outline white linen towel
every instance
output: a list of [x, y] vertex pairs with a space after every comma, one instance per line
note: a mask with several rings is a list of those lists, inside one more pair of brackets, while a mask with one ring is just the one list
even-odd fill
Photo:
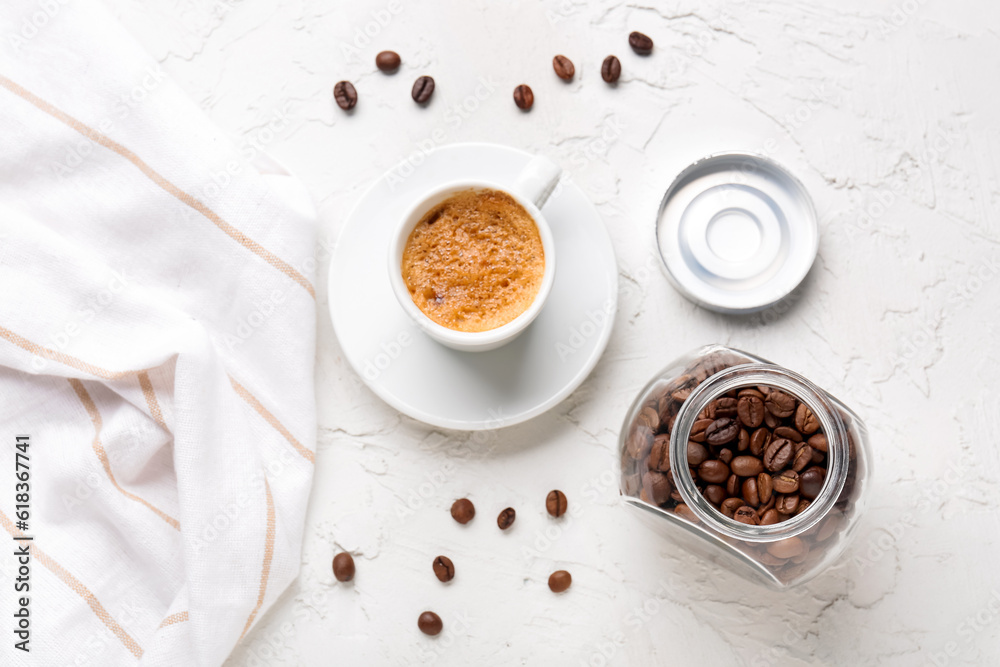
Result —
[[[218, 665], [296, 576], [314, 459], [315, 213], [299, 183], [263, 158], [253, 146], [238, 147], [215, 128], [101, 6], [88, 0], [4, 3], [0, 11], [0, 516], [3, 579], [0, 665]], [[30, 654], [15, 648], [13, 584], [20, 565], [12, 552], [30, 543]], [[29, 435], [30, 508], [25, 530], [17, 527], [15, 436]]]

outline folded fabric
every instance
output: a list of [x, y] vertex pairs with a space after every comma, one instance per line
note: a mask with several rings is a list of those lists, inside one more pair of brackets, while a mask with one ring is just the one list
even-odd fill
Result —
[[[315, 350], [315, 213], [300, 183], [255, 150], [235, 145], [199, 111], [100, 5], [86, 0], [6, 4], [0, 7], [0, 378], [0, 522], [4, 553], [30, 544], [29, 626], [23, 652], [6, 626], [0, 665], [219, 665], [298, 573], [305, 510], [313, 472], [315, 429], [313, 374]], [[10, 584], [21, 564], [9, 555], [4, 560], [4, 615], [13, 626]], [[27, 479], [24, 495], [15, 495], [15, 473], [28, 471]]]

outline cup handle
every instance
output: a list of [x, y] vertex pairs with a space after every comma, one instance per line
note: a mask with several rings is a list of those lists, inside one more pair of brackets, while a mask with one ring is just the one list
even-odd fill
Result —
[[562, 174], [562, 169], [548, 158], [541, 156], [535, 156], [519, 174], [514, 186], [514, 191], [522, 197], [530, 201], [539, 209], [543, 207], [555, 188]]

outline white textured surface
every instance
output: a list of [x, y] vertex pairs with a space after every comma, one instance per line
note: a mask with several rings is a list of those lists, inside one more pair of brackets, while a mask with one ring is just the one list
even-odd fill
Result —
[[[653, 7], [607, 2], [279, 2], [112, 2], [111, 6], [149, 51], [238, 143], [256, 141], [301, 176], [320, 205], [324, 237], [333, 241], [350, 207], [375, 176], [430, 142], [495, 141], [543, 153], [562, 163], [598, 205], [613, 236], [621, 269], [621, 305], [609, 350], [588, 382], [549, 415], [483, 437], [436, 431], [398, 416], [362, 386], [342, 358], [321, 301], [318, 376], [321, 434], [300, 579], [236, 650], [230, 665], [529, 664], [533, 665], [772, 664], [997, 664], [1000, 658], [999, 432], [1000, 428], [1000, 261], [997, 73], [1000, 69], [1000, 9], [995, 3], [895, 2], [665, 2]], [[845, 563], [794, 593], [772, 594], [703, 565], [654, 536], [619, 507], [613, 471], [618, 424], [637, 390], [657, 368], [688, 349], [714, 340], [745, 348], [802, 372], [851, 404], [871, 426], [876, 468], [870, 510]], [[765, 315], [736, 320], [698, 310], [671, 290], [653, 258], [653, 217], [662, 192], [679, 169], [703, 154], [732, 147], [768, 152], [800, 176], [815, 199], [822, 230], [819, 258], [799, 293]], [[578, 516], [556, 524], [543, 515], [544, 495], [555, 486], [566, 491]], [[342, 50], [374, 13], [392, 17], [352, 62]], [[359, 571], [354, 585], [337, 585], [328, 564], [339, 548], [355, 552]], [[334, 107], [329, 90], [343, 78], [354, 81], [362, 98], [352, 116]], [[420, 110], [408, 97], [413, 78], [427, 72], [439, 84], [431, 106]], [[480, 516], [464, 529], [449, 519], [449, 503], [464, 494], [474, 499]], [[425, 607], [439, 611], [448, 627], [436, 640], [417, 633], [414, 620]], [[623, 80], [615, 90], [600, 81], [599, 63], [610, 52], [623, 59]], [[632, 28], [651, 34], [658, 47], [649, 59], [633, 55], [625, 41]], [[390, 78], [376, 71], [372, 59], [380, 48], [396, 49], [405, 62]], [[574, 59], [578, 78], [567, 86], [554, 77], [549, 61], [557, 52]], [[431, 576], [431, 558], [450, 554], [459, 573], [446, 587]], [[550, 571], [571, 569], [575, 583], [566, 595], [553, 596], [544, 584]], [[514, 108], [510, 91], [524, 81], [533, 87], [537, 103], [528, 115]], [[493, 518], [507, 504], [519, 510], [514, 530], [500, 535]], [[289, 120], [272, 138], [261, 131], [277, 112]], [[479, 108], [465, 117], [450, 109], [464, 101]]]

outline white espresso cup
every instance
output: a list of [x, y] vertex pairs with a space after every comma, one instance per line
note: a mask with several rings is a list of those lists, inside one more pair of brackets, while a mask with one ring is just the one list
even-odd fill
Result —
[[[388, 255], [388, 273], [391, 286], [400, 305], [421, 329], [436, 341], [453, 349], [464, 351], [488, 351], [502, 346], [523, 332], [538, 315], [551, 291], [555, 273], [555, 253], [552, 233], [540, 209], [544, 206], [559, 180], [562, 170], [549, 159], [537, 156], [521, 171], [512, 187], [488, 181], [474, 180], [453, 181], [427, 192], [403, 215], [391, 238]], [[509, 194], [530, 214], [538, 229], [544, 252], [544, 271], [540, 287], [530, 306], [513, 320], [497, 328], [479, 332], [466, 332], [454, 330], [437, 323], [420, 310], [414, 302], [402, 275], [402, 259], [404, 249], [412, 231], [428, 211], [456, 193], [484, 189], [498, 190]]]

